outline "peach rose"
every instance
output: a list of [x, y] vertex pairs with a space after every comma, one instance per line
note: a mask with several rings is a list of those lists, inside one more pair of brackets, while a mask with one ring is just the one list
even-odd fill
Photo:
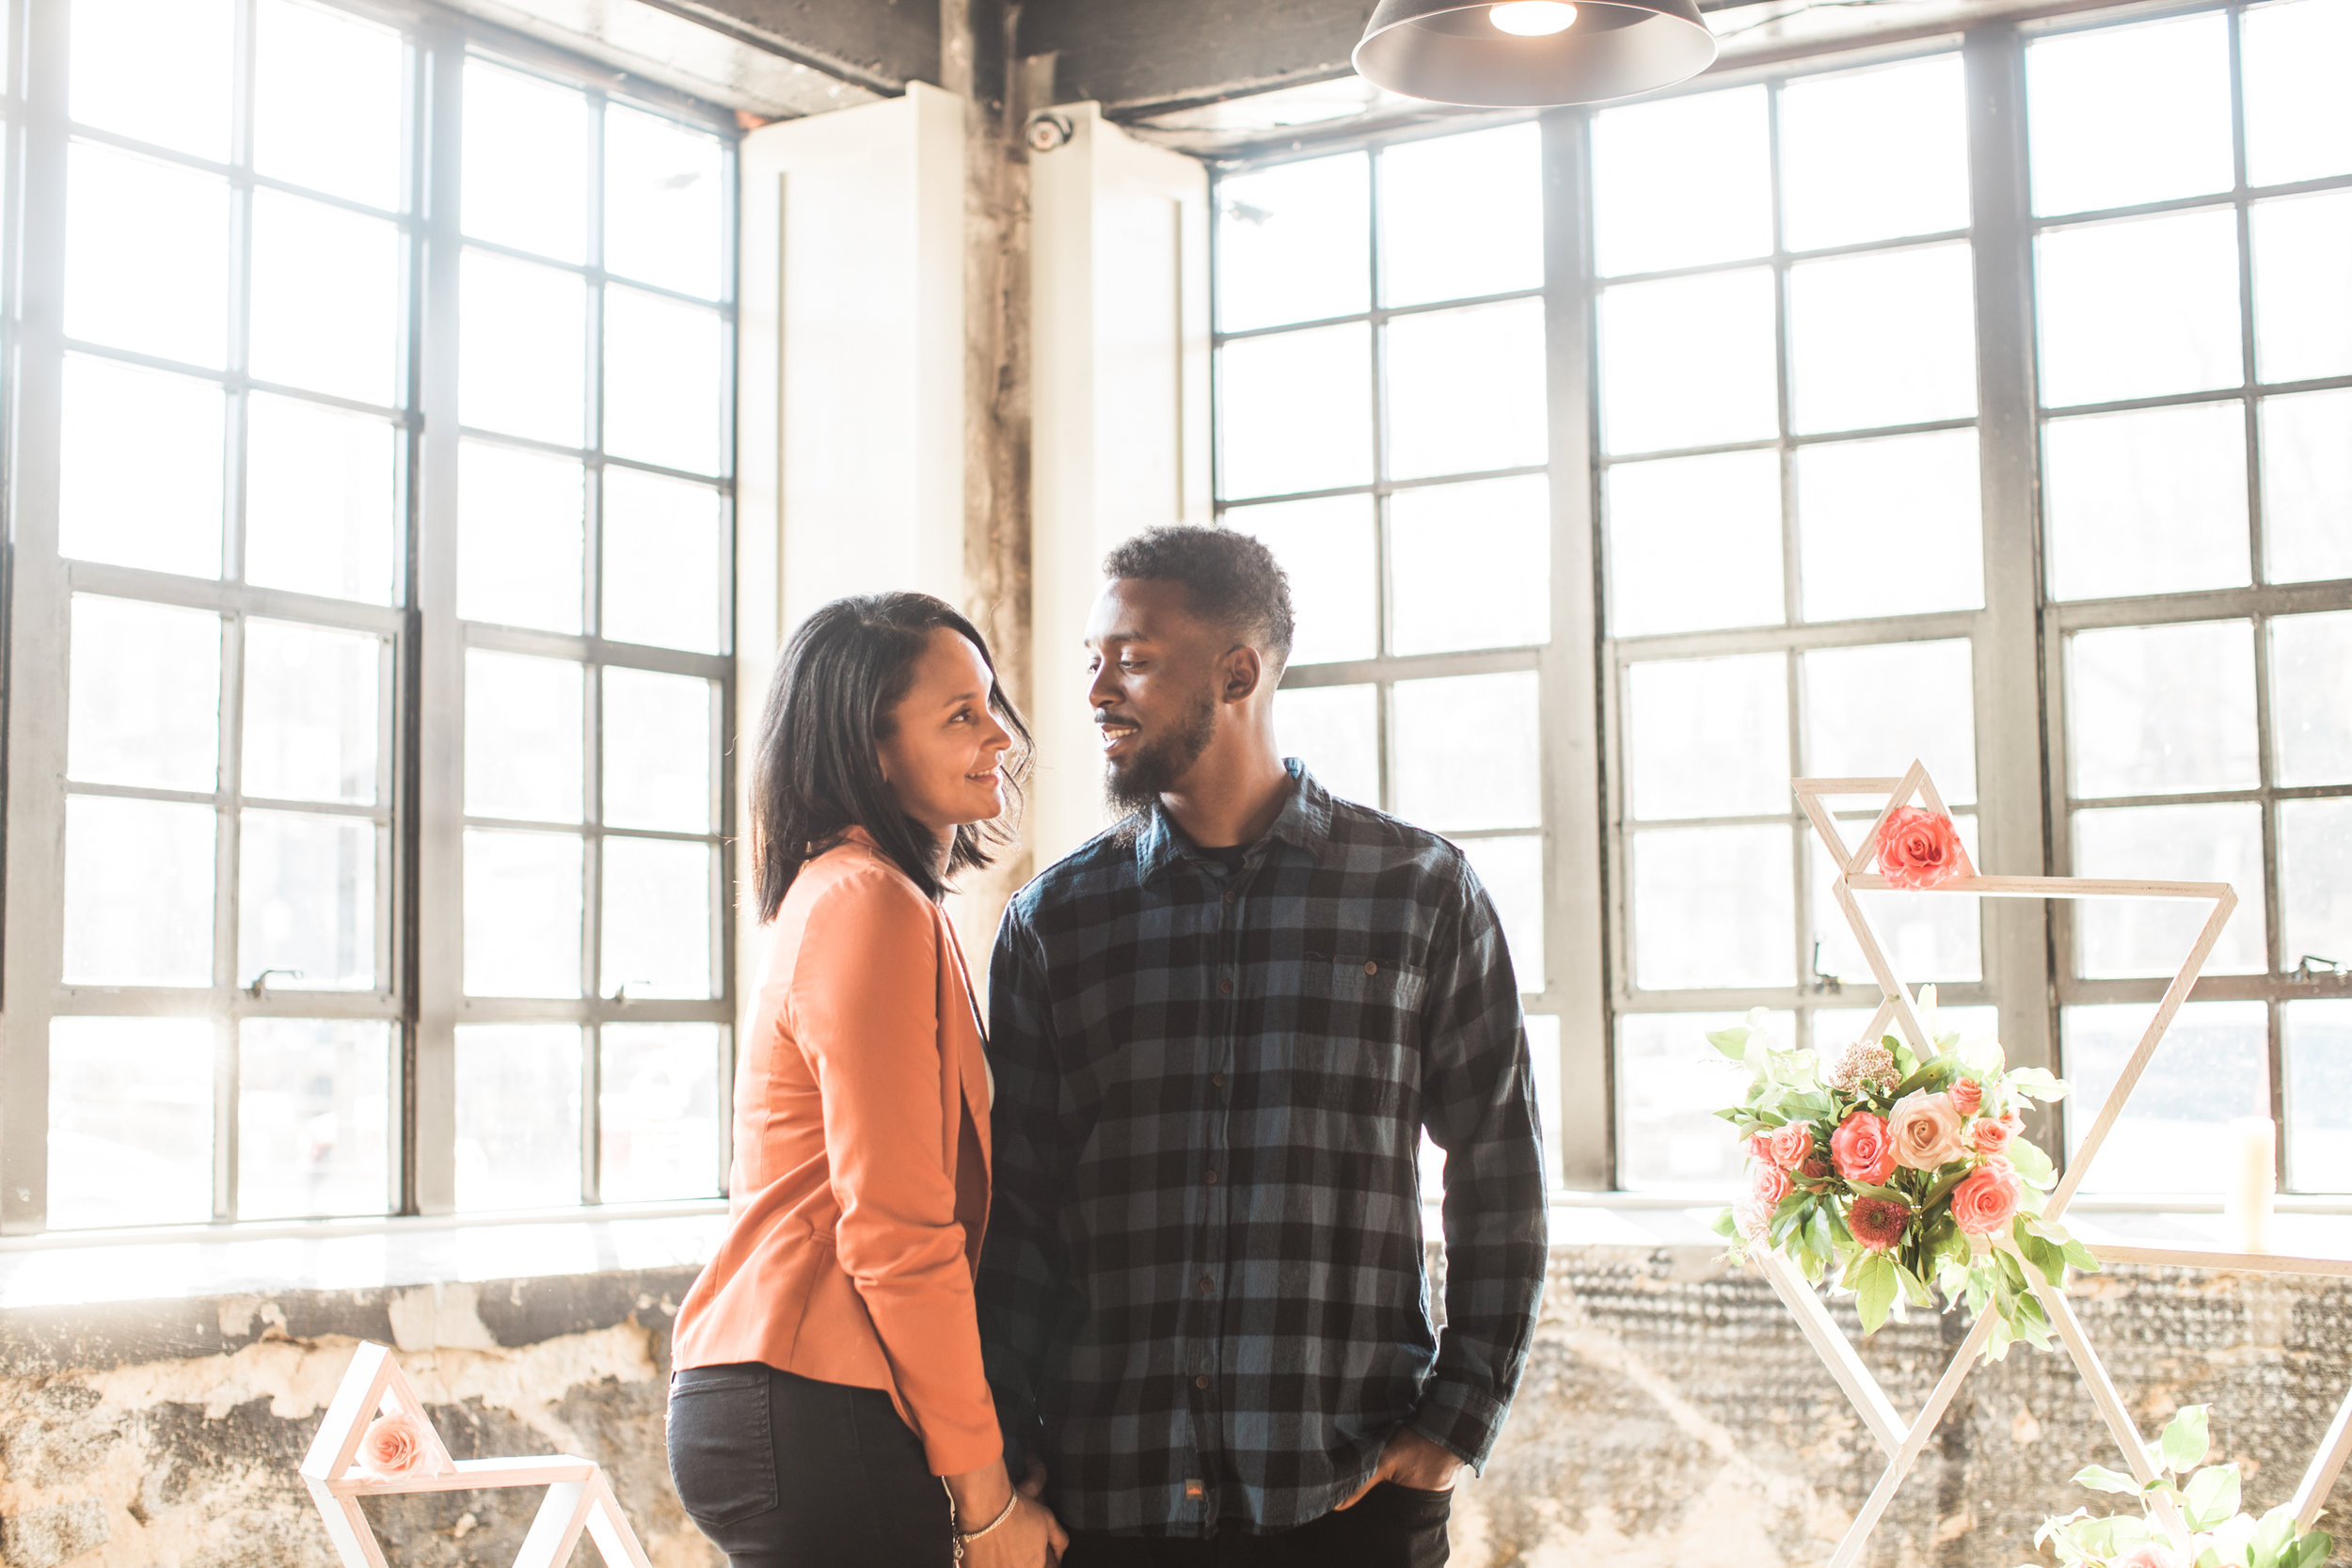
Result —
[[1891, 1177], [1897, 1164], [1887, 1121], [1868, 1112], [1856, 1110], [1844, 1120], [1829, 1141], [1838, 1174], [1849, 1180], [1881, 1186]]
[[1788, 1172], [1769, 1163], [1757, 1164], [1751, 1179], [1750, 1196], [1769, 1212], [1777, 1207], [1793, 1191], [1793, 1184]]
[[2004, 1118], [1981, 1118], [1971, 1125], [1972, 1143], [1979, 1153], [1989, 1156], [2004, 1155], [2007, 1148], [2018, 1131]]
[[428, 1437], [422, 1423], [406, 1413], [394, 1413], [378, 1417], [365, 1431], [356, 1459], [360, 1469], [373, 1476], [393, 1478], [432, 1473], [435, 1466]]
[[1802, 1122], [1791, 1122], [1772, 1131], [1767, 1137], [1765, 1159], [1785, 1171], [1795, 1171], [1802, 1166], [1813, 1149], [1813, 1133], [1809, 1125]]
[[2006, 1227], [2017, 1212], [2022, 1196], [2022, 1184], [2013, 1168], [2004, 1160], [1994, 1160], [1969, 1174], [1953, 1190], [1949, 1197], [1954, 1221], [1964, 1234], [1990, 1236]]
[[1964, 860], [1956, 829], [1950, 817], [1906, 805], [1891, 812], [1880, 825], [1875, 842], [1880, 871], [1893, 887], [1909, 890], [1931, 889], [1960, 874]]
[[1955, 1084], [1949, 1093], [1956, 1109], [1964, 1117], [1975, 1116], [1981, 1106], [1982, 1097], [1981, 1085], [1973, 1080], [1962, 1079]]
[[1863, 1196], [1852, 1202], [1847, 1215], [1848, 1227], [1858, 1243], [1869, 1250], [1883, 1251], [1893, 1247], [1899, 1242], [1911, 1217], [1911, 1210], [1904, 1204]]
[[2151, 1540], [2112, 1560], [2111, 1568], [2180, 1568], [2179, 1559], [2167, 1544]]
[[1965, 1150], [1962, 1131], [1963, 1118], [1947, 1094], [1918, 1090], [1898, 1101], [1890, 1111], [1889, 1125], [1897, 1163], [1910, 1168], [1929, 1170], [1962, 1157]]

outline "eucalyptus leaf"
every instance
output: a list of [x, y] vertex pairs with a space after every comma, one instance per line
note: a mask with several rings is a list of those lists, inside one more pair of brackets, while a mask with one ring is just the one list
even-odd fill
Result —
[[2055, 1169], [2047, 1154], [2028, 1139], [2012, 1139], [2006, 1153], [2022, 1179], [2034, 1185], [2047, 1187], [2055, 1179]]
[[2165, 1428], [2160, 1438], [2160, 1449], [2165, 1465], [2174, 1473], [2184, 1475], [2203, 1462], [2210, 1446], [2208, 1423], [2209, 1407], [2202, 1404], [2182, 1406]]
[[2072, 1478], [2074, 1483], [2091, 1491], [2120, 1494], [2137, 1494], [2140, 1491], [2139, 1483], [2132, 1477], [2094, 1464], [2080, 1470]]
[[2242, 1494], [2238, 1468], [2233, 1464], [2201, 1468], [2189, 1477], [2184, 1489], [2184, 1512], [2192, 1529], [2212, 1530], [2237, 1513]]

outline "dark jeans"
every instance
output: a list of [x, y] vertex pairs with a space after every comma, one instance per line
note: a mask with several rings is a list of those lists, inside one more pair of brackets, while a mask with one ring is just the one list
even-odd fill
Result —
[[948, 1498], [940, 1481], [930, 1473], [919, 1440], [882, 1391], [813, 1381], [754, 1363], [678, 1370], [672, 1376], [666, 1433], [672, 1475], [687, 1514], [728, 1555], [731, 1568], [945, 1568], [953, 1561]]
[[1451, 1492], [1425, 1492], [1383, 1482], [1348, 1510], [1333, 1512], [1295, 1529], [1258, 1536], [1229, 1528], [1209, 1539], [1144, 1537], [1075, 1531], [1061, 1568], [1441, 1568], [1450, 1556], [1447, 1530]]

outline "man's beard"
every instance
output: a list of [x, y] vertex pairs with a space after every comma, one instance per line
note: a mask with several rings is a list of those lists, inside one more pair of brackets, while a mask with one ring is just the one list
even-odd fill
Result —
[[1215, 735], [1216, 705], [1212, 694], [1203, 691], [1195, 706], [1177, 727], [1141, 748], [1126, 759], [1106, 759], [1104, 782], [1104, 797], [1113, 811], [1122, 816], [1144, 809], [1177, 784], [1206, 749]]

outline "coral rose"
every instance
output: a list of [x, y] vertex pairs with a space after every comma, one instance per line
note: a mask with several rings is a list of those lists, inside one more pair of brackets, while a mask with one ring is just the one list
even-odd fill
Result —
[[1981, 1106], [1982, 1097], [1981, 1085], [1973, 1080], [1962, 1079], [1956, 1083], [1948, 1092], [1955, 1107], [1963, 1117], [1975, 1116]]
[[2019, 1130], [2006, 1118], [1983, 1118], [1974, 1122], [1970, 1130], [1973, 1143], [1978, 1153], [1990, 1156], [2003, 1155], [2010, 1143]]
[[1962, 1117], [1947, 1094], [1919, 1090], [1903, 1098], [1892, 1107], [1888, 1122], [1897, 1162], [1906, 1167], [1929, 1170], [1962, 1157], [1965, 1150], [1962, 1131]]
[[1880, 825], [1875, 844], [1880, 871], [1893, 887], [1909, 890], [1931, 889], [1960, 874], [1965, 861], [1955, 826], [1948, 816], [1907, 806], [1892, 811]]
[[2016, 1214], [2022, 1196], [2022, 1184], [2013, 1168], [2004, 1160], [1994, 1160], [1966, 1176], [1953, 1190], [1949, 1198], [1953, 1219], [1963, 1233], [1985, 1237], [2003, 1229]]
[[405, 1412], [380, 1416], [366, 1430], [356, 1456], [359, 1468], [373, 1476], [391, 1478], [432, 1473], [436, 1467], [425, 1429], [420, 1421]]
[[1849, 1116], [1831, 1137], [1831, 1151], [1839, 1175], [1849, 1180], [1883, 1186], [1896, 1169], [1896, 1157], [1887, 1121], [1867, 1111], [1856, 1111]]
[[1904, 1204], [1865, 1196], [1854, 1199], [1847, 1213], [1848, 1227], [1858, 1243], [1870, 1250], [1884, 1251], [1899, 1243], [1913, 1212]]
[[1786, 1171], [1796, 1171], [1802, 1166], [1813, 1150], [1813, 1133], [1809, 1125], [1802, 1122], [1791, 1122], [1772, 1131], [1767, 1137], [1765, 1159]]
[[1770, 1146], [1772, 1129], [1759, 1129], [1745, 1140], [1744, 1148], [1749, 1157], [1760, 1162], [1771, 1162]]
[[1775, 1165], [1766, 1163], [1757, 1164], [1751, 1179], [1751, 1196], [1769, 1212], [1788, 1196], [1794, 1186], [1788, 1172]]

